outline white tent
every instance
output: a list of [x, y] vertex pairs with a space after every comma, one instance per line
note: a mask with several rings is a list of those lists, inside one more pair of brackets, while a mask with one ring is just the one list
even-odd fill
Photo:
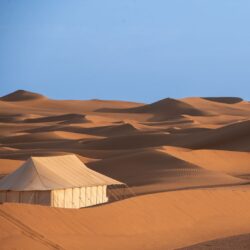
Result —
[[42, 157], [31, 157], [18, 169], [4, 178], [0, 182], [0, 202], [8, 202], [27, 203], [44, 205], [48, 205], [53, 207], [74, 208], [86, 207], [107, 202], [113, 197], [120, 198], [126, 187], [125, 184], [96, 172], [88, 168], [74, 155], [66, 155], [62, 156]]

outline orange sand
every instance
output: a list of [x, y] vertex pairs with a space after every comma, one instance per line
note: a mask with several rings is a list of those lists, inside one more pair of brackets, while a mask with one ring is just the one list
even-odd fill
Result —
[[84, 100], [52, 100], [39, 94], [25, 91], [18, 91], [0, 98], [0, 178], [13, 171], [30, 156], [37, 156], [59, 155], [71, 153], [77, 154], [90, 168], [127, 183], [136, 193], [137, 197], [97, 207], [77, 210], [57, 209], [46, 207], [28, 205], [8, 204], [0, 205], [0, 249], [176, 249], [202, 242], [235, 235], [250, 233], [250, 190], [248, 185], [250, 181], [250, 103], [239, 98], [228, 97], [214, 98], [186, 98], [177, 100], [168, 98], [149, 104], [122, 101]]

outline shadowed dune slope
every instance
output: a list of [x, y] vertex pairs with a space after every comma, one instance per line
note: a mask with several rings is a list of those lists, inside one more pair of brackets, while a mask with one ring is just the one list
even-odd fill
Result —
[[163, 151], [173, 156], [188, 162], [209, 170], [227, 173], [231, 175], [238, 176], [246, 176], [246, 177], [250, 176], [250, 164], [249, 166], [250, 158], [250, 152], [239, 152], [220, 150], [204, 150], [206, 149], [198, 150], [192, 150], [183, 148], [173, 147], [164, 147]]
[[[1, 113], [0, 116], [0, 122], [5, 123], [9, 123], [22, 122], [24, 120], [34, 116], [35, 115], [27, 114], [21, 114], [23, 113], [15, 114], [7, 114]], [[1, 102], [0, 105], [1, 107]]]
[[[226, 101], [222, 102], [223, 98], [216, 99], [212, 98], [206, 99], [208, 98], [201, 98], [195, 97], [197, 98], [185, 98], [180, 100], [185, 103], [193, 106], [197, 108], [202, 111], [206, 111], [212, 115], [227, 115], [234, 116], [238, 117], [239, 121], [243, 117], [250, 117], [249, 108], [250, 110], [250, 103], [246, 101], [235, 102], [230, 104]], [[220, 101], [214, 101], [216, 100], [222, 100]]]
[[250, 142], [250, 120], [246, 120], [248, 121], [244, 121], [236, 123], [226, 126], [207, 132], [205, 132], [203, 136], [201, 135], [200, 137], [196, 137], [192, 143], [190, 143], [190, 147], [199, 148], [206, 148], [227, 149], [239, 151], [249, 151], [250, 149], [249, 140]]
[[241, 122], [216, 129], [209, 130], [203, 131], [197, 131], [193, 133], [187, 133], [187, 131], [181, 132], [173, 134], [166, 133], [162, 132], [158, 133], [143, 133], [136, 135], [119, 136], [111, 138], [107, 138], [96, 142], [92, 142], [84, 145], [85, 148], [94, 149], [121, 149], [151, 147], [168, 145], [175, 146], [191, 148], [195, 149], [206, 148], [223, 149], [241, 151], [250, 151], [250, 146], [249, 142], [250, 138], [250, 120], [247, 121]]
[[71, 123], [78, 122], [88, 122], [84, 115], [78, 114], [65, 114], [63, 115], [52, 116], [29, 119], [24, 120], [23, 122], [32, 123], [52, 122], [63, 122], [67, 123], [73, 122]]
[[139, 148], [154, 147], [158, 146], [167, 145], [171, 142], [171, 135], [163, 133], [140, 133], [142, 134], [130, 135], [126, 135], [118, 136], [110, 138], [103, 139], [97, 142], [92, 142], [84, 144], [83, 143], [83, 148], [90, 149], [105, 149], [109, 150], [126, 149], [134, 149]]
[[204, 97], [203, 99], [216, 102], [229, 104], [233, 104], [238, 103], [243, 101], [243, 99], [242, 98], [234, 97]]
[[63, 131], [52, 131], [50, 132], [46, 132], [28, 133], [24, 133], [20, 135], [11, 136], [5, 137], [0, 138], [0, 143], [6, 143], [19, 146], [17, 147], [22, 147], [22, 145], [34, 143], [35, 142], [40, 143], [48, 142], [48, 144], [51, 142], [63, 140], [68, 140], [93, 139], [104, 138], [100, 136], [91, 135], [80, 133], [69, 132]]
[[113, 124], [105, 126], [98, 125], [96, 126], [84, 126], [86, 127], [76, 125], [74, 126], [68, 126], [64, 124], [59, 124], [61, 125], [51, 125], [47, 126], [39, 127], [32, 129], [25, 130], [25, 132], [31, 133], [48, 132], [57, 131], [72, 132], [70, 133], [86, 134], [96, 136], [110, 137], [122, 135], [136, 134], [139, 130], [134, 126], [130, 124]]
[[75, 127], [62, 127], [61, 130], [68, 131], [70, 131], [79, 133], [83, 133], [101, 136], [117, 136], [127, 134], [125, 135], [136, 133], [138, 130], [133, 125], [129, 124], [121, 124], [115, 125], [117, 124], [113, 124], [111, 125], [106, 126], [86, 127], [79, 127], [73, 126]]
[[88, 163], [88, 166], [97, 171], [126, 183], [131, 187], [134, 187], [134, 190], [137, 194], [142, 193], [149, 193], [159, 191], [171, 190], [202, 186], [210, 186], [234, 184], [244, 184], [243, 180], [218, 172], [211, 171], [201, 168], [196, 165], [187, 162], [174, 157], [166, 153], [156, 149], [147, 149], [139, 152], [127, 154], [109, 158], [102, 160]]
[[23, 90], [18, 90], [16, 91], [11, 93], [4, 96], [0, 98], [3, 101], [15, 102], [18, 101], [25, 101], [41, 99], [43, 99], [47, 98], [42, 95], [35, 93]]
[[244, 234], [242, 235], [238, 235], [224, 238], [212, 240], [213, 241], [208, 241], [196, 244], [192, 246], [185, 247], [177, 250], [231, 250], [235, 249], [240, 250], [245, 250], [250, 249], [250, 234]]
[[[223, 149], [241, 151], [249, 151], [249, 146], [250, 126], [249, 128], [250, 121], [243, 121], [216, 129], [209, 130], [196, 128], [194, 129], [181, 129], [177, 130], [168, 126], [165, 131], [169, 133], [164, 133], [164, 128], [159, 128], [160, 132], [145, 133], [143, 132], [137, 133], [139, 129], [130, 124], [91, 127], [91, 128], [86, 127], [68, 126], [63, 125], [38, 127], [37, 126], [33, 129], [24, 129], [23, 131], [31, 133], [31, 132], [54, 131], [63, 131], [75, 133], [82, 133], [103, 136], [108, 136], [109, 138], [86, 144], [82, 147], [92, 149], [122, 149], [146, 147], [162, 146], [167, 145], [191, 148], [208, 148]], [[17, 128], [16, 132], [21, 130], [21, 125], [13, 127], [13, 132]], [[2, 126], [5, 130], [12, 129], [9, 125], [5, 128]]]
[[30, 143], [36, 141], [46, 141], [62, 139], [60, 137], [55, 134], [57, 133], [51, 132], [46, 132], [44, 133], [35, 133], [31, 134], [27, 133], [27, 134], [13, 136], [3, 137], [0, 140], [1, 143]]
[[153, 103], [142, 106], [126, 109], [102, 109], [98, 110], [99, 112], [130, 113], [147, 113], [152, 114], [155, 116], [150, 119], [150, 121], [163, 121], [167, 119], [175, 117], [179, 117], [182, 115], [194, 115], [192, 116], [200, 115], [204, 115], [207, 113], [205, 112], [200, 110], [189, 104], [182, 102], [182, 101], [170, 98], [167, 98]]
[[196, 115], [204, 115], [204, 112], [202, 112], [191, 105], [190, 105], [178, 100], [170, 98], [167, 98], [144, 106], [133, 108], [132, 108], [128, 111], [132, 112], [141, 113], [139, 112], [145, 113], [162, 113], [166, 115], [172, 116], [185, 114]]

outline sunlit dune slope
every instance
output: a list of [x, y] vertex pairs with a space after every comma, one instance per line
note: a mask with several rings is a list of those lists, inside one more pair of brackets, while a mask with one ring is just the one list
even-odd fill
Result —
[[162, 150], [173, 156], [186, 161], [197, 165], [203, 168], [210, 170], [226, 173], [236, 176], [244, 176], [248, 178], [250, 175], [250, 164], [249, 166], [250, 158], [250, 152], [239, 152], [220, 150], [208, 150], [204, 149], [198, 150], [192, 150], [183, 148], [173, 147], [167, 147], [162, 148]]
[[[1, 231], [0, 240], [5, 249], [15, 248], [21, 245], [25, 249], [33, 248], [38, 249], [56, 248], [61, 249], [162, 249], [174, 249], [217, 238], [250, 232], [250, 216], [249, 212], [250, 206], [250, 192], [230, 189], [211, 189], [209, 190], [191, 190], [156, 194], [137, 197], [107, 205], [94, 208], [76, 210], [66, 209], [59, 209], [27, 205], [14, 205], [8, 204], [0, 206], [0, 227]], [[41, 216], [46, 219], [41, 220]]]
[[0, 177], [10, 173], [17, 169], [24, 161], [20, 160], [3, 159], [0, 159], [0, 167], [1, 165], [0, 172]]

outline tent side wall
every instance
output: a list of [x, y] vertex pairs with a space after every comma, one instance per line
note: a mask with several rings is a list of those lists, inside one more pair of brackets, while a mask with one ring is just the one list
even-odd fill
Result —
[[72, 188], [62, 189], [43, 191], [0, 191], [0, 203], [8, 202], [23, 203], [32, 204], [45, 205], [54, 207], [67, 208], [76, 208], [87, 207], [95, 205], [122, 199], [128, 197], [126, 190], [128, 189], [124, 186], [120, 185], [109, 185], [111, 186], [103, 185], [98, 186]]
[[108, 201], [107, 192], [107, 187], [108, 186], [104, 185], [102, 186], [82, 187], [76, 188], [60, 189], [56, 190], [52, 190], [51, 195], [51, 206], [53, 207], [70, 208], [78, 208], [91, 206], [99, 204], [105, 203]]
[[23, 203], [33, 204], [46, 205], [50, 205], [51, 201], [51, 191], [0, 191], [0, 203], [8, 202]]

